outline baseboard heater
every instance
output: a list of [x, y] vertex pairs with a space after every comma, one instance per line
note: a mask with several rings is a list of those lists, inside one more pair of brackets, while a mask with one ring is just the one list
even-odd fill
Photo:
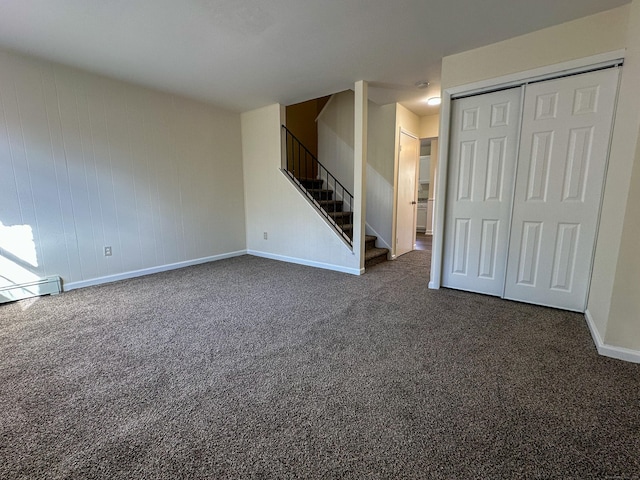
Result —
[[30, 282], [5, 286], [0, 286], [0, 303], [4, 303], [23, 299], [38, 296], [53, 294], [53, 295], [61, 293], [62, 287], [61, 278], [57, 276], [52, 276]]

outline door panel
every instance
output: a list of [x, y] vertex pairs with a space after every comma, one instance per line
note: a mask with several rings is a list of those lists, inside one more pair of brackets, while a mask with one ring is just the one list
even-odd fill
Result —
[[521, 135], [521, 145], [517, 168], [508, 262], [506, 271], [505, 298], [584, 312], [593, 255], [618, 79], [618, 69], [608, 69], [529, 85], [526, 90]]
[[417, 171], [419, 156], [419, 140], [404, 132], [400, 132], [400, 147], [398, 167], [398, 196], [397, 200], [396, 243], [396, 256], [400, 256], [413, 250], [415, 242], [416, 234], [417, 196]]
[[503, 294], [510, 213], [513, 195], [513, 184], [520, 116], [521, 87], [493, 93], [454, 100], [452, 104], [452, 127], [445, 221], [445, 246], [443, 266], [443, 286], [490, 294], [499, 296]]
[[495, 268], [496, 258], [498, 254], [497, 249], [497, 242], [498, 226], [499, 224], [497, 220], [483, 220], [482, 225], [482, 231], [480, 248], [479, 277], [490, 279], [495, 279]]

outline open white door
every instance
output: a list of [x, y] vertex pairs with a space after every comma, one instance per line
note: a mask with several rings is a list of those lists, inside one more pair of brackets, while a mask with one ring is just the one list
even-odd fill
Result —
[[520, 151], [518, 164], [504, 298], [583, 312], [587, 296], [610, 138], [618, 80], [618, 69], [608, 69], [529, 85], [526, 89]]
[[451, 139], [446, 208], [444, 261], [442, 275], [443, 286], [499, 296], [503, 293], [510, 219], [519, 130], [521, 98], [521, 87], [455, 100], [452, 104]]
[[396, 215], [396, 257], [414, 250], [416, 234], [417, 196], [417, 170], [419, 158], [419, 139], [401, 130], [400, 135], [398, 162], [398, 181]]

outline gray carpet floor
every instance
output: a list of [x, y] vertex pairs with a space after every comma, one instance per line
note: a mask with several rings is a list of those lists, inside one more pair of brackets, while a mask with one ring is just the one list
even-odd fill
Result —
[[582, 315], [451, 290], [428, 291], [427, 249], [375, 266], [359, 277], [247, 256], [0, 306], [0, 479], [196, 479], [200, 478], [505, 479], [640, 479], [640, 366], [598, 356]]

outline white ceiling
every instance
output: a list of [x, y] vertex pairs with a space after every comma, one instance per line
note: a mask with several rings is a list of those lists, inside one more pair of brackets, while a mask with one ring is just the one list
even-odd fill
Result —
[[[378, 103], [399, 101], [420, 115], [438, 112], [419, 101], [439, 93], [440, 65], [442, 57], [622, 5], [631, 0], [110, 0], [0, 0], [0, 46], [125, 80], [200, 99], [237, 111], [245, 111], [273, 103], [291, 104], [351, 88], [357, 79], [370, 81], [370, 98]], [[428, 89], [418, 90], [414, 82], [426, 79], [432, 83]]]

